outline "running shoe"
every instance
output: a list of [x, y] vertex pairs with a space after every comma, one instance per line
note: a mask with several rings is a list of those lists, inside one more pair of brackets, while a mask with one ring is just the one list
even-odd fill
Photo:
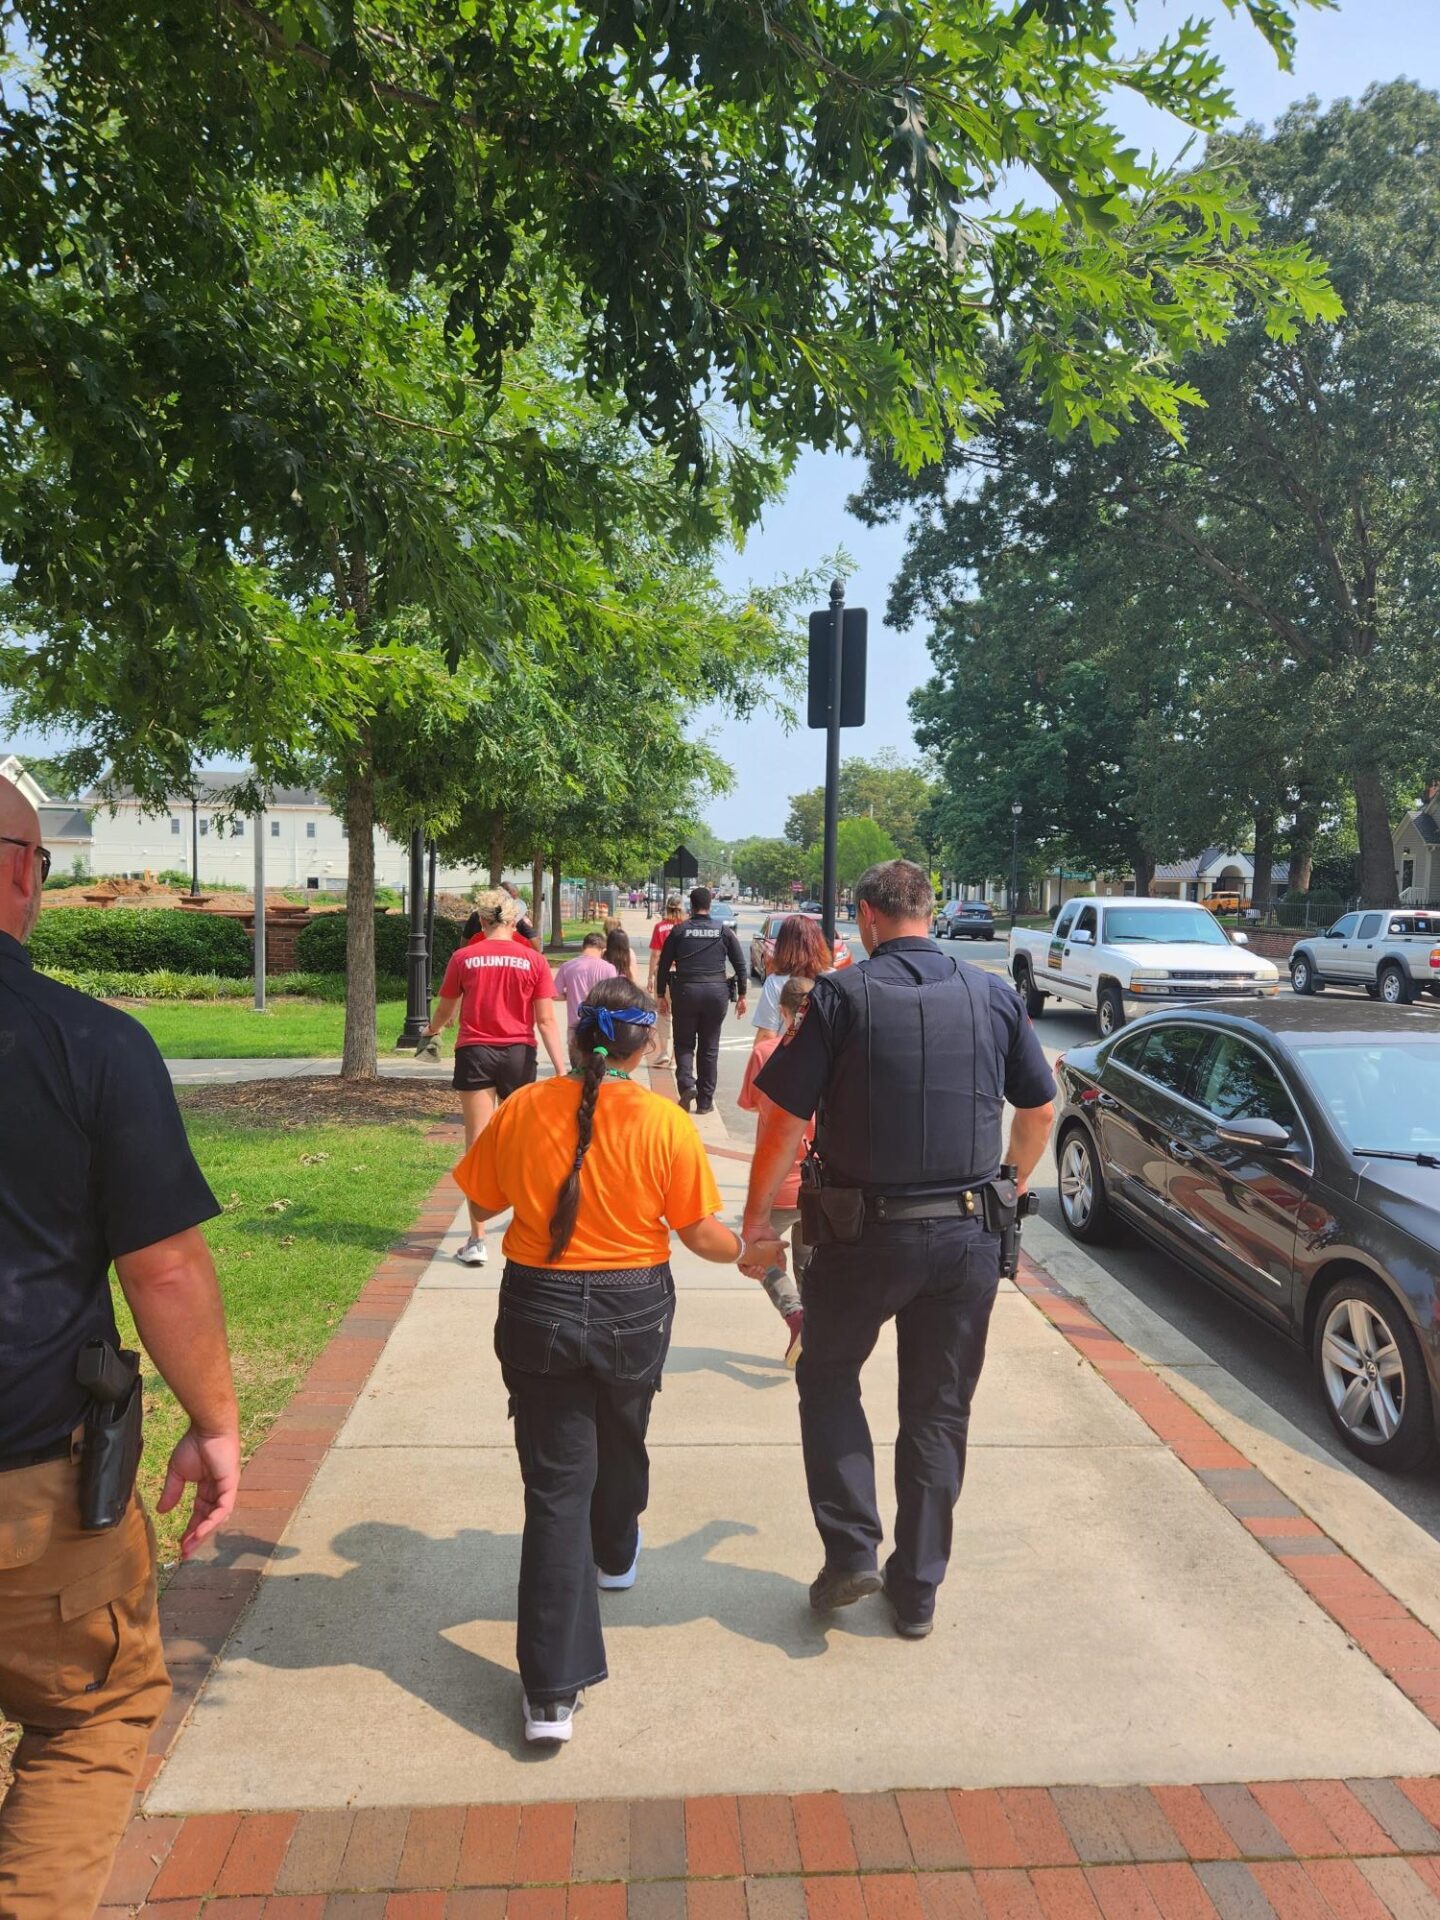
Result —
[[796, 1367], [802, 1350], [803, 1310], [797, 1310], [785, 1316], [786, 1324], [789, 1331], [789, 1341], [785, 1355], [785, 1365], [792, 1370]]
[[483, 1236], [471, 1235], [457, 1251], [456, 1258], [458, 1262], [468, 1267], [477, 1268], [485, 1266], [487, 1262], [487, 1249]]
[[560, 1744], [568, 1742], [572, 1736], [574, 1715], [581, 1703], [581, 1696], [577, 1694], [559, 1701], [534, 1704], [524, 1696], [524, 1731], [527, 1742]]
[[629, 1568], [623, 1573], [611, 1574], [597, 1568], [597, 1584], [600, 1589], [606, 1591], [624, 1591], [633, 1588], [636, 1582], [639, 1552], [643, 1536], [637, 1531], [636, 1551]]

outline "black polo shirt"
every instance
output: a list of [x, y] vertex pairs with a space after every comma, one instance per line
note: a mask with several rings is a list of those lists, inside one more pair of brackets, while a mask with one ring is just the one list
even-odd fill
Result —
[[80, 1347], [92, 1337], [117, 1338], [107, 1271], [112, 1260], [195, 1226], [221, 1211], [191, 1152], [164, 1062], [147, 1032], [130, 1016], [36, 973], [23, 946], [0, 931], [0, 1457], [43, 1447], [70, 1431], [84, 1412], [85, 1398], [74, 1377]]
[[[860, 978], [862, 971], [879, 980], [911, 981], [918, 972], [922, 981], [945, 979], [968, 963], [955, 961], [927, 937], [907, 936], [879, 944], [870, 958], [856, 967], [830, 973], [817, 980], [800, 1025], [789, 1041], [775, 1050], [755, 1080], [757, 1088], [793, 1117], [809, 1119], [820, 1105], [840, 1053], [864, 1021]], [[1055, 1097], [1055, 1081], [1022, 1001], [1008, 980], [980, 968], [967, 968], [986, 994], [995, 1043], [1003, 1064], [1004, 1098], [1017, 1108], [1043, 1107]], [[894, 1098], [906, 1098], [907, 1089], [897, 1084]]]

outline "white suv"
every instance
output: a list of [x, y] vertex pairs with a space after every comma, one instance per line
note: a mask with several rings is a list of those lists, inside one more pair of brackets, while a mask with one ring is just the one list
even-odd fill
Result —
[[1440, 912], [1406, 909], [1369, 910], [1347, 913], [1323, 934], [1297, 942], [1290, 959], [1291, 983], [1296, 994], [1309, 995], [1329, 985], [1363, 986], [1370, 996], [1392, 1005], [1405, 1005], [1427, 987], [1440, 998]]

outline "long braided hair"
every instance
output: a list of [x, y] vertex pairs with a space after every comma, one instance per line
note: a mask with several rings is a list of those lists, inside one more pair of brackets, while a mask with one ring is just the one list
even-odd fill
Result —
[[[597, 982], [580, 1007], [579, 1020], [571, 1043], [572, 1059], [582, 1071], [581, 1095], [577, 1118], [577, 1144], [573, 1165], [559, 1193], [550, 1224], [551, 1240], [548, 1257], [552, 1263], [560, 1258], [572, 1237], [578, 1213], [582, 1167], [591, 1142], [599, 1090], [612, 1064], [622, 1068], [639, 1062], [654, 1032], [655, 1002], [627, 978], [617, 977]], [[606, 1022], [612, 1031], [607, 1035], [600, 1021], [601, 1014], [622, 1016]], [[636, 1014], [649, 1019], [635, 1020]]]

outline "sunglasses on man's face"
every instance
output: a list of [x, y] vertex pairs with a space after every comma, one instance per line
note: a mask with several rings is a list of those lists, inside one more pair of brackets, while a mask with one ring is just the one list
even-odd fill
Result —
[[15, 837], [0, 835], [0, 841], [28, 848], [40, 856], [42, 884], [48, 879], [52, 864], [52, 854], [44, 846]]

